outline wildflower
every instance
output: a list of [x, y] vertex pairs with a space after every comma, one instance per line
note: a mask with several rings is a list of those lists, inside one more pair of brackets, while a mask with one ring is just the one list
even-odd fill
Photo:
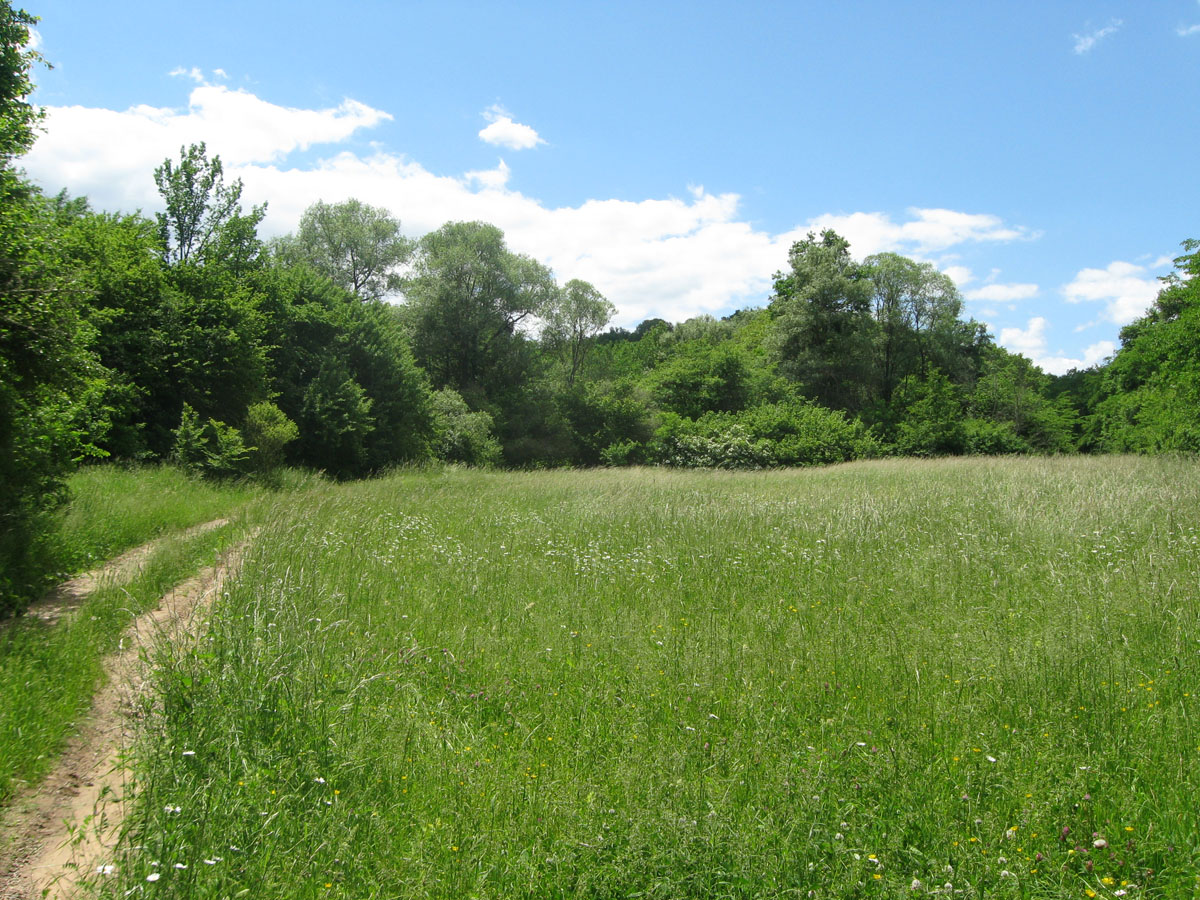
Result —
[[107, 864], [98, 866], [96, 870], [97, 874], [104, 876], [109, 876], [115, 873], [116, 869], [115, 865]]
[[910, 888], [912, 891], [916, 891], [921, 890], [922, 886], [922, 882], [918, 879], [914, 878], [911, 884]]
[[174, 864], [174, 868], [178, 870], [183, 870], [188, 868], [187, 864], [181, 863]]
[[1108, 843], [1105, 839], [1101, 837], [1093, 841], [1094, 848], [1099, 849], [1104, 849], [1108, 847]]
[[177, 805], [173, 806], [168, 804], [164, 808], [164, 812], [168, 814], [177, 814], [181, 811], [181, 807]]
[[988, 762], [992, 763], [996, 763], [997, 759], [991, 755], [987, 755], [986, 758]]
[[181, 756], [188, 757], [194, 756], [196, 755], [194, 750], [186, 750], [182, 752]]
[[1015, 875], [1011, 872], [1005, 869], [1000, 872], [1000, 877], [1002, 878], [1015, 877]]
[[155, 872], [147, 875], [145, 880], [148, 882], [155, 882], [159, 880], [161, 876], [160, 873]]

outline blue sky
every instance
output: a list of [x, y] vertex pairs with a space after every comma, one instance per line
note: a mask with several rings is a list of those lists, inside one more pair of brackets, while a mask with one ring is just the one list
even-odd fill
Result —
[[390, 209], [415, 236], [456, 218], [489, 220], [504, 229], [511, 247], [551, 265], [560, 281], [585, 277], [616, 303], [620, 325], [657, 315], [673, 321], [764, 304], [792, 241], [827, 226], [847, 236], [856, 257], [889, 249], [932, 262], [959, 282], [969, 315], [987, 323], [1000, 342], [1054, 371], [1101, 360], [1115, 348], [1120, 327], [1145, 310], [1184, 238], [1199, 237], [1200, 1], [1143, 2], [552, 3], [210, 2], [203, 4], [28, 0], [29, 11], [42, 17], [36, 42], [54, 69], [38, 71], [35, 100], [47, 108], [46, 131], [24, 163], [45, 188], [88, 195], [98, 209], [152, 212], [158, 205], [151, 170], [185, 143], [204, 140], [244, 184], [248, 202], [269, 202], [265, 233], [290, 232], [308, 203], [355, 198]]

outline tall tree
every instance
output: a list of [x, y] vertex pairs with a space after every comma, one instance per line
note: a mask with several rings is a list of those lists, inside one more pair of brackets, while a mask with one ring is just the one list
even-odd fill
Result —
[[399, 268], [411, 258], [415, 244], [401, 234], [401, 223], [384, 209], [370, 206], [352, 198], [340, 203], [329, 204], [319, 201], [308, 208], [301, 218], [297, 235], [279, 243], [284, 259], [295, 258], [307, 263], [343, 289], [363, 299], [378, 300], [400, 288]]
[[167, 159], [154, 172], [154, 178], [167, 210], [156, 215], [164, 260], [173, 265], [219, 263], [236, 272], [244, 271], [256, 261], [262, 249], [255, 230], [265, 215], [266, 205], [252, 207], [250, 213], [243, 214], [240, 203], [243, 187], [240, 178], [227, 185], [219, 155], [208, 160], [206, 145], [202, 142], [181, 149], [179, 163]]
[[573, 384], [595, 336], [606, 326], [617, 310], [591, 283], [573, 278], [560, 290], [544, 315], [545, 323], [541, 338], [552, 351], [558, 353], [566, 365], [568, 387]]
[[8, 0], [0, 0], [0, 617], [20, 609], [41, 586], [50, 560], [43, 543], [52, 528], [52, 512], [65, 496], [65, 478], [85, 444], [80, 420], [90, 387], [105, 374], [87, 348], [92, 334], [79, 312], [79, 288], [61, 251], [54, 207], [13, 169], [12, 160], [30, 147], [40, 112], [26, 100], [33, 87], [29, 72], [39, 57], [29, 49], [30, 29], [38, 20], [23, 10], [14, 10]]
[[870, 302], [872, 287], [867, 271], [850, 257], [848, 241], [828, 228], [818, 238], [810, 232], [805, 240], [796, 242], [789, 253], [790, 273], [777, 273], [770, 308], [775, 320], [775, 347], [781, 371], [798, 383], [803, 392], [825, 406], [854, 412], [862, 406], [870, 360]]
[[1183, 243], [1184, 253], [1175, 260], [1175, 271], [1164, 279], [1164, 286], [1147, 314], [1124, 328], [1121, 333], [1121, 348], [1103, 371], [1103, 398], [1096, 408], [1102, 448], [1113, 451], [1161, 452], [1166, 451], [1200, 453], [1200, 240], [1188, 240]]
[[909, 375], [926, 376], [931, 367], [945, 368], [946, 360], [960, 348], [954, 346], [962, 303], [954, 282], [929, 263], [921, 263], [894, 253], [882, 253], [868, 257], [863, 264], [873, 286], [873, 313], [876, 324], [875, 351], [876, 384], [881, 400], [888, 404], [898, 383]]
[[519, 327], [521, 323], [545, 312], [558, 291], [550, 271], [533, 259], [508, 251], [502, 232], [494, 226], [478, 222], [451, 222], [420, 239], [411, 275], [404, 284], [415, 359], [429, 373], [435, 389], [454, 387], [475, 410], [498, 396], [522, 385], [528, 374], [529, 359]]

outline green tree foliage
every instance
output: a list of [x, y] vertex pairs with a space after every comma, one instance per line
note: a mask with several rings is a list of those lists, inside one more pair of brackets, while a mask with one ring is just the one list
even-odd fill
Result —
[[577, 385], [564, 395], [561, 402], [576, 446], [576, 460], [584, 465], [623, 464], [645, 461], [645, 454], [641, 448], [650, 441], [657, 425], [657, 416], [649, 393], [630, 378], [614, 381], [596, 381]]
[[[432, 433], [432, 415], [427, 379], [414, 363], [397, 309], [375, 301], [361, 301], [307, 268], [273, 269], [262, 283], [265, 297], [262, 308], [267, 324], [266, 343], [272, 347], [270, 388], [280, 409], [301, 428], [300, 438], [287, 449], [291, 463], [318, 467], [342, 478], [429, 456]], [[342, 386], [333, 385], [327, 373], [321, 385], [313, 386], [321, 372], [332, 368], [341, 373]], [[339, 420], [330, 428], [316, 419], [324, 408], [335, 410]], [[338, 456], [343, 447], [353, 448], [344, 456]]]
[[714, 346], [701, 339], [683, 344], [647, 376], [646, 382], [656, 401], [663, 409], [691, 418], [698, 418], [708, 412], [736, 412], [748, 406], [754, 389], [749, 365], [737, 348], [726, 345]]
[[1183, 244], [1185, 253], [1175, 260], [1175, 270], [1166, 280], [1150, 312], [1121, 331], [1121, 347], [1103, 373], [1103, 398], [1097, 405], [1097, 421], [1100, 445], [1104, 450], [1146, 452], [1200, 452], [1200, 241], [1190, 239]]
[[224, 181], [223, 166], [218, 156], [208, 159], [205, 143], [201, 142], [181, 149], [179, 163], [168, 159], [154, 171], [154, 178], [167, 210], [156, 215], [164, 262], [173, 265], [195, 265], [218, 264], [235, 273], [243, 272], [256, 265], [262, 246], [257, 236], [257, 226], [265, 215], [266, 205], [253, 207], [249, 214], [243, 214], [240, 203], [243, 187], [240, 178], [227, 186]]
[[105, 373], [88, 349], [92, 334], [79, 309], [82, 296], [57, 237], [56, 209], [12, 169], [13, 159], [29, 147], [40, 112], [26, 101], [31, 89], [30, 70], [39, 57], [27, 48], [34, 17], [0, 0], [0, 617], [21, 609], [41, 587], [47, 575], [44, 544], [53, 525], [52, 513], [65, 497], [64, 477], [89, 447], [88, 410]]
[[308, 208], [301, 218], [296, 235], [277, 243], [278, 253], [285, 262], [303, 262], [344, 290], [364, 299], [378, 300], [400, 288], [399, 268], [409, 261], [413, 251], [413, 242], [401, 235], [401, 222], [384, 209], [368, 206], [355, 198], [339, 203], [328, 204], [319, 201]]
[[479, 467], [492, 467], [501, 460], [501, 448], [493, 433], [493, 421], [491, 416], [483, 411], [472, 412], [461, 396], [451, 388], [445, 388], [432, 394], [434, 454], [437, 459], [447, 462]]
[[871, 331], [870, 306], [872, 287], [868, 271], [850, 257], [848, 242], [831, 230], [824, 230], [819, 238], [810, 233], [804, 241], [795, 242], [789, 253], [790, 272], [776, 274], [770, 308], [775, 320], [775, 348], [780, 371], [798, 384], [803, 393], [826, 407], [857, 412], [864, 405], [869, 375], [868, 366]]
[[249, 455], [255, 448], [246, 446], [240, 431], [235, 427], [211, 418], [201, 423], [199, 415], [189, 404], [183, 403], [179, 426], [173, 431], [174, 441], [170, 458], [178, 467], [195, 474], [213, 478], [230, 478], [246, 474], [249, 470]]
[[894, 253], [883, 253], [866, 258], [864, 265], [873, 286], [872, 309], [874, 320], [873, 384], [878, 399], [885, 405], [890, 404], [897, 385], [911, 375], [925, 376], [932, 367], [952, 372], [956, 355], [961, 352], [960, 340], [964, 335], [959, 317], [962, 309], [961, 298], [952, 280], [928, 263], [920, 263]]
[[332, 358], [326, 360], [304, 390], [298, 443], [304, 458], [310, 464], [335, 476], [350, 476], [367, 472], [368, 440], [375, 426], [372, 414], [372, 401], [343, 364]]
[[247, 412], [243, 433], [246, 441], [251, 445], [250, 468], [260, 474], [269, 475], [280, 468], [284, 461], [284, 448], [299, 436], [298, 426], [274, 404], [268, 401], [261, 401], [250, 406]]
[[[1007, 441], [1002, 445], [1005, 452], [1067, 452], [1074, 449], [1078, 417], [1068, 398], [1049, 399], [1050, 378], [1025, 357], [1010, 353], [999, 347], [990, 347], [985, 354], [977, 383], [970, 399], [969, 408], [972, 417], [1008, 426], [1017, 441]], [[996, 444], [976, 443], [971, 452], [996, 452], [999, 448]], [[994, 429], [988, 441], [996, 440]], [[985, 428], [982, 437], [990, 433]]]
[[595, 336], [607, 325], [616, 311], [616, 307], [588, 282], [572, 279], [559, 291], [542, 315], [545, 321], [542, 333], [543, 343], [560, 358], [566, 369], [568, 386], [573, 385]]
[[550, 271], [533, 259], [508, 251], [501, 230], [480, 222], [454, 222], [420, 239], [411, 274], [404, 287], [415, 358], [429, 375], [435, 388], [452, 387], [474, 408], [486, 407], [489, 400], [510, 408], [514, 404], [511, 395], [525, 385], [532, 367], [531, 348], [518, 330], [520, 324], [548, 311], [558, 292]]

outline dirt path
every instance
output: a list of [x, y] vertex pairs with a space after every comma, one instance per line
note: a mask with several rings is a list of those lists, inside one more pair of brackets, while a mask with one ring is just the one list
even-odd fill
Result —
[[156, 539], [129, 550], [101, 567], [87, 572], [61, 585], [26, 610], [27, 615], [34, 616], [52, 624], [79, 607], [104, 579], [125, 579], [133, 575], [155, 549], [170, 536], [186, 538], [203, 534], [228, 524], [228, 519], [220, 518], [191, 527], [177, 534]]
[[[175, 642], [196, 633], [200, 617], [238, 567], [245, 542], [227, 550], [216, 566], [207, 568], [163, 596], [158, 608], [137, 618], [123, 637], [120, 650], [105, 662], [106, 680], [78, 734], [68, 744], [55, 768], [37, 788], [18, 796], [0, 819], [0, 835], [5, 835], [0, 850], [0, 900], [32, 900], [39, 897], [72, 897], [81, 879], [97, 875], [97, 868], [108, 863], [124, 812], [126, 793], [124, 755], [132, 745], [138, 696], [148, 680], [141, 652], [162, 640]], [[136, 565], [146, 554], [133, 558], [145, 548], [138, 548], [109, 565]], [[210, 523], [199, 528], [211, 530], [219, 525]]]

